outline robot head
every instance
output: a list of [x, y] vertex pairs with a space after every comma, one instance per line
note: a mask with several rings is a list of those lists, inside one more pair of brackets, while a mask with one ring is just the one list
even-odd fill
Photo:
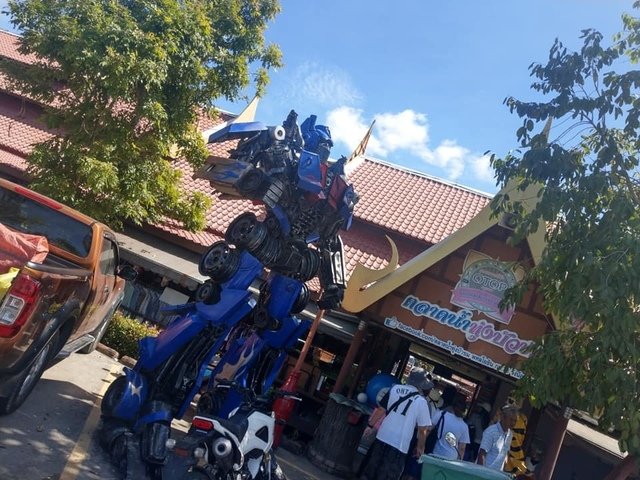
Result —
[[321, 162], [326, 163], [328, 160], [331, 148], [333, 144], [330, 131], [327, 126], [320, 125], [316, 125], [317, 115], [311, 115], [301, 124], [301, 131], [304, 142], [304, 149], [311, 152], [316, 153], [319, 157]]

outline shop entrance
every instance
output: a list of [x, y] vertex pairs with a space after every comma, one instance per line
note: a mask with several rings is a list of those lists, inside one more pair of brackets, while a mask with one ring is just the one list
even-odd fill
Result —
[[[499, 387], [501, 382], [498, 378], [472, 366], [462, 363], [454, 357], [430, 350], [423, 345], [412, 343], [409, 348], [410, 354], [405, 371], [406, 375], [413, 366], [419, 366], [431, 372], [436, 387], [432, 397], [446, 402], [446, 392], [454, 390], [464, 395], [471, 411], [476, 404], [487, 403], [493, 406], [497, 399]], [[441, 394], [445, 394], [445, 399], [441, 398]]]

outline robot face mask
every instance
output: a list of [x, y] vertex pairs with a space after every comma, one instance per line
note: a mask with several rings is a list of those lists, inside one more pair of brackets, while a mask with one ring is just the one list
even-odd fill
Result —
[[332, 144], [332, 142], [322, 141], [319, 142], [315, 153], [317, 153], [319, 158], [322, 163], [326, 164], [328, 161]]

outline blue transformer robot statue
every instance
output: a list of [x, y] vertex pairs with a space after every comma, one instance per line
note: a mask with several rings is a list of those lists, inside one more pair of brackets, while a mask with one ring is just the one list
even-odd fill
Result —
[[[298, 126], [296, 113], [292, 110], [281, 126], [270, 127], [259, 122], [231, 123], [210, 136], [209, 143], [237, 140], [238, 144], [228, 158], [210, 157], [208, 164], [195, 175], [208, 180], [219, 192], [263, 203], [266, 213], [262, 220], [251, 213], [240, 214], [228, 227], [224, 240], [212, 244], [200, 260], [199, 271], [210, 279], [198, 289], [194, 303], [172, 307], [170, 313], [179, 315], [159, 336], [143, 338], [140, 343], [140, 358], [133, 369], [125, 368], [125, 373], [111, 384], [102, 402], [101, 442], [128, 478], [142, 478], [148, 474], [156, 477], [166, 459], [172, 420], [182, 418], [194, 397], [200, 390], [212, 359], [217, 355], [221, 358], [211, 375], [210, 386], [220, 378], [264, 395], [272, 385], [286, 358], [287, 352], [309, 329], [311, 322], [294, 317], [309, 302], [309, 292], [305, 283], [317, 276], [322, 286], [319, 308], [338, 308], [345, 286], [343, 247], [338, 231], [350, 227], [357, 195], [346, 179], [344, 169], [346, 157], [330, 162], [331, 136], [328, 127], [315, 124], [316, 116], [311, 116]], [[220, 398], [212, 388], [202, 396], [199, 408], [226, 418], [242, 402], [231, 388]], [[265, 268], [269, 270], [268, 279], [262, 282], [256, 300], [248, 288], [262, 279]]]

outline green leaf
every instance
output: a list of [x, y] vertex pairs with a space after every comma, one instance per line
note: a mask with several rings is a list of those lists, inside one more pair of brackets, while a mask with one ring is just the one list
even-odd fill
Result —
[[[503, 187], [511, 180], [522, 186], [537, 184], [541, 186], [535, 207], [528, 210], [505, 195], [497, 196], [491, 204], [493, 217], [516, 212], [519, 216], [518, 238], [523, 238], [545, 227], [547, 243], [541, 259], [526, 275], [524, 282], [536, 281], [547, 311], [557, 316], [561, 329], [543, 336], [532, 354], [521, 366], [526, 376], [517, 384], [521, 395], [535, 400], [537, 405], [558, 402], [589, 412], [598, 412], [601, 429], [620, 432], [620, 447], [636, 455], [640, 454], [640, 311], [640, 180], [637, 154], [640, 142], [640, 71], [629, 68], [640, 57], [640, 20], [628, 14], [624, 19], [624, 30], [607, 46], [603, 36], [594, 29], [585, 30], [582, 36], [583, 48], [571, 53], [558, 40], [552, 45], [546, 64], [533, 63], [530, 69], [533, 78], [532, 89], [539, 92], [534, 102], [510, 97], [504, 103], [523, 120], [522, 126], [516, 130], [514, 140], [522, 145], [524, 151], [492, 158], [492, 164]], [[548, 137], [541, 133], [548, 117], [555, 119]], [[510, 299], [524, 288], [514, 288], [509, 294]]]
[[29, 160], [29, 171], [35, 178], [33, 187], [115, 227], [125, 221], [140, 223], [172, 218], [190, 229], [203, 229], [210, 200], [201, 197], [187, 198], [180, 187], [179, 176], [169, 156], [176, 150], [194, 169], [203, 164], [208, 153], [195, 127], [199, 116], [209, 111], [217, 98], [238, 99], [250, 84], [261, 93], [268, 82], [268, 69], [281, 65], [281, 53], [275, 45], [265, 45], [264, 30], [280, 10], [277, 0], [183, 0], [99, 2], [95, 1], [26, 0], [8, 2], [13, 24], [23, 33], [22, 51], [48, 60], [29, 67], [10, 61], [0, 62], [0, 70], [7, 74], [23, 92], [47, 105], [46, 121], [64, 133], [63, 137], [51, 140], [36, 147]]

